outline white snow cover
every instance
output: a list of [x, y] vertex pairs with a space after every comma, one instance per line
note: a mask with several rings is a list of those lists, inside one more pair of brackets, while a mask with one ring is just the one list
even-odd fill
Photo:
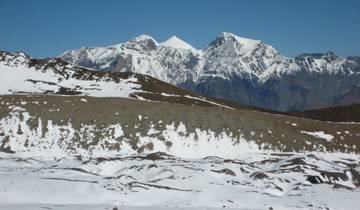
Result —
[[175, 36], [172, 36], [167, 40], [159, 44], [162, 46], [177, 48], [182, 49], [186, 49], [194, 51], [198, 51], [196, 49], [189, 44], [179, 38]]
[[318, 131], [314, 132], [306, 131], [301, 131], [301, 133], [303, 133], [313, 136], [317, 138], [325, 139], [325, 140], [330, 142], [334, 137], [333, 135], [324, 133], [324, 131]]
[[[72, 78], [72, 74], [74, 74], [73, 65], [58, 68], [61, 69], [66, 68], [66, 72], [70, 74], [69, 78], [64, 77], [59, 74], [54, 72], [54, 69], [39, 70], [28, 66], [29, 58], [23, 57], [13, 57], [17, 60], [10, 60], [7, 62], [0, 62], [0, 94], [4, 95], [18, 93], [36, 93], [55, 92], [59, 91], [61, 87], [63, 87], [78, 91], [83, 95], [102, 97], [129, 97], [130, 94], [136, 92], [141, 92], [141, 85], [137, 83], [137, 78], [133, 77], [126, 79], [122, 79], [118, 82], [110, 81], [106, 78], [101, 78], [98, 80], [85, 80]], [[81, 86], [81, 89], [76, 88]]]
[[[174, 208], [178, 209], [191, 208], [227, 208], [257, 210], [272, 208], [276, 210], [300, 209], [305, 210], [312, 209], [357, 210], [360, 193], [354, 185], [353, 173], [346, 165], [360, 160], [359, 156], [340, 154], [299, 154], [293, 153], [273, 154], [267, 153], [255, 154], [242, 154], [240, 159], [224, 159], [216, 157], [210, 157], [202, 159], [182, 159], [161, 154], [154, 154], [159, 159], [155, 160], [143, 155], [137, 156], [113, 156], [109, 158], [96, 158], [83, 161], [74, 158], [58, 159], [45, 159], [37, 157], [26, 157], [2, 154], [0, 162], [0, 209], [28, 209], [23, 205], [46, 207], [57, 209], [78, 209], [82, 207], [88, 209], [102, 209], [117, 206], [121, 209], [132, 209], [129, 207], [140, 207], [148, 209]], [[328, 171], [346, 175], [346, 180], [324, 175], [318, 171]], [[325, 183], [319, 184], [311, 184], [306, 177], [311, 175], [316, 177]], [[298, 159], [303, 160], [304, 164], [290, 164]], [[300, 171], [293, 171], [292, 167], [299, 167]]]

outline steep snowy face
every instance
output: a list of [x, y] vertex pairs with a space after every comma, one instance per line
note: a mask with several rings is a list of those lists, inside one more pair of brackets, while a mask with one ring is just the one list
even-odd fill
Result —
[[337, 74], [351, 74], [359, 72], [359, 62], [354, 61], [339, 57], [332, 52], [326, 52], [328, 53], [307, 54], [303, 54], [296, 57], [293, 61], [302, 69], [307, 68], [308, 70], [320, 73]]
[[254, 78], [256, 80], [262, 77], [262, 75], [269, 67], [277, 62], [282, 62], [286, 59], [278, 53], [274, 48], [258, 40], [253, 40], [245, 38], [242, 38], [233, 34], [224, 32], [219, 35], [208, 47], [204, 49], [204, 57], [205, 61], [204, 70], [204, 76], [217, 76], [230, 79], [233, 76], [237, 76], [246, 77], [250, 79]]
[[87, 48], [83, 47], [75, 50], [71, 50], [64, 53], [60, 56], [61, 58], [62, 59], [66, 61], [77, 65], [82, 66], [96, 70], [111, 70], [115, 67], [112, 64], [117, 57], [118, 57], [120, 53], [118, 49], [114, 47], [102, 48], [103, 47], [93, 48]]
[[141, 51], [147, 51], [154, 50], [156, 49], [158, 44], [157, 41], [150, 36], [148, 35], [141, 35], [123, 44], [117, 45], [116, 46], [116, 47], [125, 48], [130, 50]]
[[140, 51], [138, 52], [130, 51], [127, 49], [123, 50], [114, 62], [116, 64], [113, 70], [123, 72], [133, 72], [148, 75], [166, 82], [173, 84], [180, 84], [185, 82], [188, 80], [193, 81], [196, 76], [198, 61], [197, 53], [190, 50], [179, 49], [171, 47], [158, 46], [156, 50], [148, 51], [144, 52]]
[[275, 76], [288, 75], [295, 75], [301, 72], [305, 72], [310, 75], [322, 74], [329, 75], [337, 76], [341, 75], [343, 76], [356, 74], [359, 70], [360, 62], [355, 59], [342, 58], [338, 56], [332, 52], [323, 53], [303, 54], [299, 55], [294, 58], [284, 60], [284, 61], [270, 67], [262, 79], [263, 82]]

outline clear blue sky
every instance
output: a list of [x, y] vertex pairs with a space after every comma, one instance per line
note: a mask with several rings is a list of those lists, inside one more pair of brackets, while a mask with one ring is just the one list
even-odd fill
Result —
[[160, 42], [174, 34], [198, 48], [203, 48], [221, 32], [225, 31], [234, 33], [240, 36], [262, 40], [269, 44], [286, 56], [293, 56], [305, 52], [323, 52], [331, 50], [342, 56], [355, 55], [360, 55], [360, 0], [240, 0], [177, 0], [130, 0], [126, 1], [62, 0], [0, 0], [0, 50], [15, 51], [21, 50], [30, 54], [34, 57], [49, 57], [58, 55], [64, 51], [85, 46], [105, 46], [126, 41], [140, 34], [149, 34]]

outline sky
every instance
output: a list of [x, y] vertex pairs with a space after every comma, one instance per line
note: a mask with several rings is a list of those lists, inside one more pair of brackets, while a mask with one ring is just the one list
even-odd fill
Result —
[[222, 32], [230, 32], [243, 37], [261, 40], [271, 45], [285, 56], [292, 57], [302, 53], [324, 52], [332, 51], [341, 56], [360, 55], [360, 1], [356, 0], [249, 0], [124, 0], [17, 0], [0, 0], [0, 50], [13, 51], [23, 51], [34, 57], [40, 58], [57, 56], [67, 50], [83, 47], [107, 46], [123, 42], [142, 34], [149, 34], [159, 42], [164, 41], [171, 36], [175, 35], [199, 49], [205, 47]]

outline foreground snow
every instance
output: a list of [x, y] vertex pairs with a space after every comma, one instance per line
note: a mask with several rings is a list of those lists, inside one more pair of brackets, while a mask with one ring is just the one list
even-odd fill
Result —
[[[60, 205], [52, 204], [35, 204], [13, 205], [1, 205], [0, 203], [0, 209], [13, 210], [37, 210], [42, 209], [63, 210], [76, 210], [80, 209], [93, 210], [111, 210], [115, 208], [115, 207], [119, 209], [117, 206], [113, 205], [107, 205], [105, 204], [101, 205], [71, 204]], [[223, 208], [210, 208], [206, 207], [188, 208], [180, 208], [158, 207], [129, 207], [121, 206], [120, 210], [177, 210], [181, 209], [196, 210], [223, 210]], [[243, 210], [257, 210], [255, 209], [240, 209]], [[234, 208], [228, 208], [230, 210]]]
[[64, 158], [22, 157], [21, 155], [1, 153], [0, 166], [0, 209], [40, 209], [37, 207], [56, 209], [112, 209], [113, 205], [123, 209], [134, 209], [129, 207], [140, 207], [148, 209], [169, 208], [193, 208], [202, 209], [209, 208], [268, 209], [272, 206], [275, 210], [282, 209], [358, 209], [359, 188], [359, 165], [360, 157], [356, 155], [334, 154], [265, 153], [261, 154], [245, 153], [238, 159], [224, 159], [216, 157], [209, 157], [201, 159], [181, 159], [161, 153], [136, 156], [115, 156], [111, 158], [92, 158], [85, 160], [81, 160], [75, 157]]

